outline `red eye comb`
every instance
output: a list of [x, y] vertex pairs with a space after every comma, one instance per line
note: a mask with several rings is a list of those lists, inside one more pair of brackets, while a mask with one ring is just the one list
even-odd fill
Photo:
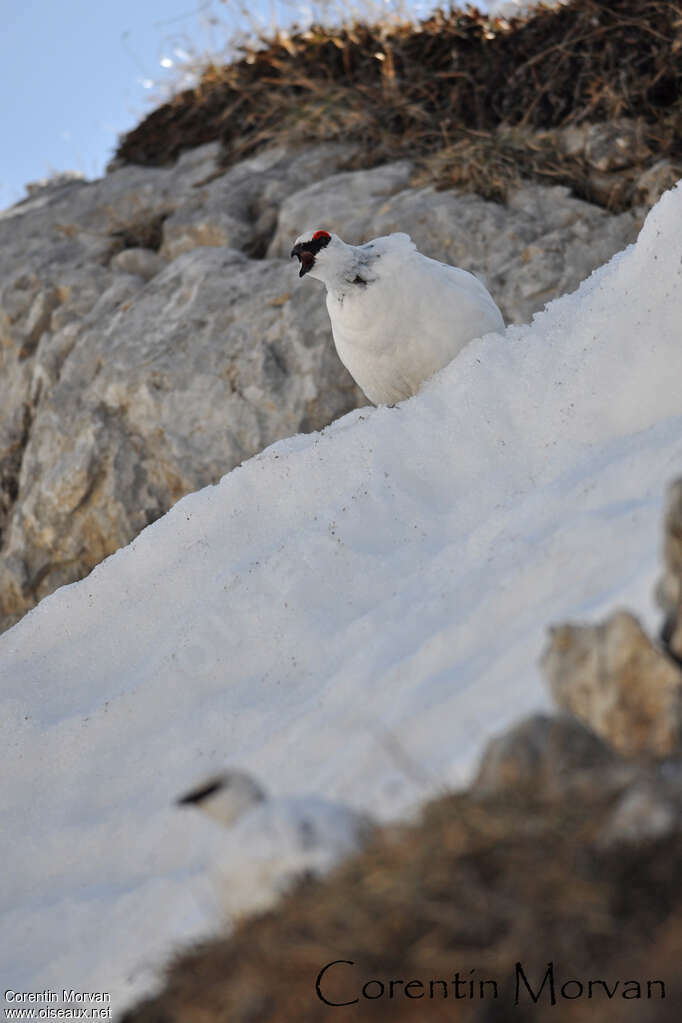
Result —
[[330, 234], [325, 230], [318, 230], [312, 235], [312, 240], [316, 240], [324, 238], [330, 239]]

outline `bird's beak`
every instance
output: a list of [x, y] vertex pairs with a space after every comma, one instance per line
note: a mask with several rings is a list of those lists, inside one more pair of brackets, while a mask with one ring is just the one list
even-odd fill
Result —
[[315, 260], [314, 254], [304, 248], [304, 243], [299, 243], [293, 247], [290, 254], [290, 258], [298, 257], [300, 264], [299, 277], [303, 277], [313, 267]]

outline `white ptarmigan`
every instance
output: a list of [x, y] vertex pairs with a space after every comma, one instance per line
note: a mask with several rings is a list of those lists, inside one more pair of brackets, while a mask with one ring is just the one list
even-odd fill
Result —
[[299, 235], [291, 251], [291, 258], [299, 258], [299, 278], [307, 274], [327, 285], [327, 306], [338, 356], [370, 400], [376, 404], [393, 404], [416, 393], [423, 381], [450, 362], [468, 342], [483, 335], [504, 330], [503, 316], [483, 284], [473, 274], [419, 254], [409, 235], [397, 232], [357, 246], [349, 245], [333, 233], [319, 229]]
[[312, 796], [268, 798], [259, 784], [246, 772], [232, 769], [212, 778], [179, 799], [178, 804], [195, 806], [228, 830], [215, 869], [216, 880], [223, 911], [232, 920], [242, 915], [268, 910], [300, 877], [324, 874], [340, 860], [362, 845], [370, 836], [373, 826], [370, 818], [343, 805]]

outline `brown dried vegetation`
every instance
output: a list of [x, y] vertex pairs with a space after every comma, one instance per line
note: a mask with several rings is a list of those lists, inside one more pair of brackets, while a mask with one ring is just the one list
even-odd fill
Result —
[[[409, 154], [421, 161], [423, 178], [445, 187], [466, 185], [494, 198], [503, 197], [510, 182], [526, 176], [571, 185], [578, 194], [592, 199], [587, 171], [581, 158], [560, 153], [555, 132], [565, 127], [626, 117], [642, 122], [653, 162], [664, 157], [682, 161], [682, 4], [677, 0], [574, 0], [564, 8], [539, 10], [530, 18], [508, 22], [485, 17], [476, 10], [437, 12], [425, 22], [387, 26], [355, 24], [336, 30], [322, 27], [262, 41], [262, 48], [244, 50], [242, 58], [224, 67], [207, 66], [197, 88], [183, 92], [158, 109], [121, 140], [117, 156], [128, 162], [157, 165], [171, 162], [181, 151], [219, 138], [228, 164], [267, 143], [340, 139], [361, 143], [356, 165], [367, 166]], [[624, 208], [629, 198], [622, 195], [616, 205]]]

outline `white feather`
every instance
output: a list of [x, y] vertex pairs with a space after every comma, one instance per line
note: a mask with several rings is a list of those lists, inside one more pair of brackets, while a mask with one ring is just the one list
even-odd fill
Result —
[[221, 906], [228, 919], [233, 920], [243, 915], [267, 910], [302, 877], [322, 875], [363, 844], [371, 835], [372, 823], [368, 817], [343, 805], [314, 796], [268, 798], [261, 786], [249, 775], [242, 771], [230, 770], [209, 780], [178, 801], [185, 805], [193, 805], [227, 830], [214, 869]]

